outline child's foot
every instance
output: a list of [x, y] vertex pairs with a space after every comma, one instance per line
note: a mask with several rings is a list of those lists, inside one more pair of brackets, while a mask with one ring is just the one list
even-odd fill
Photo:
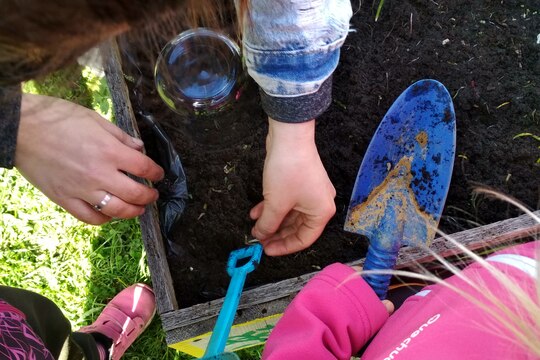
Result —
[[119, 293], [109, 302], [93, 324], [80, 329], [79, 332], [92, 333], [97, 333], [103, 335], [112, 341], [112, 346], [108, 350], [110, 359], [115, 360], [120, 359], [126, 350], [145, 329], [150, 323], [156, 310], [154, 293], [150, 287], [144, 284], [135, 284], [123, 290]]

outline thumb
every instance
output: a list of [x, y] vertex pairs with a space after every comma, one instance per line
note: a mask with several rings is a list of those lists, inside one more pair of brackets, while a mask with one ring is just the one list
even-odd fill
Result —
[[389, 300], [385, 299], [387, 300], [382, 300], [382, 302], [386, 309], [389, 315], [390, 315], [394, 312], [395, 308], [393, 303]]
[[[252, 234], [256, 239], [263, 240], [268, 238], [277, 232], [287, 212], [279, 211], [266, 204], [261, 203], [256, 206], [257, 209], [262, 208], [261, 214], [252, 230]], [[256, 210], [254, 208], [252, 211]]]

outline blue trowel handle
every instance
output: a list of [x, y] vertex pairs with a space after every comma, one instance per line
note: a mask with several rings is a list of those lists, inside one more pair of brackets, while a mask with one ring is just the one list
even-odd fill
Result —
[[213, 331], [209, 344], [205, 353], [205, 357], [210, 356], [214, 356], [220, 354], [224, 351], [229, 334], [234, 320], [247, 273], [246, 271], [236, 271], [232, 277], [225, 297], [224, 302]]
[[[378, 242], [374, 241], [370, 243], [363, 268], [365, 270], [391, 270], [395, 268], [395, 266], [400, 247], [400, 242], [396, 241], [388, 247], [381, 246]], [[381, 301], [387, 298], [386, 297], [391, 278], [391, 274], [364, 274], [363, 277], [375, 292]]]
[[[254, 270], [260, 261], [262, 253], [262, 244], [255, 244], [242, 249], [236, 250], [231, 253], [228, 262], [227, 271], [231, 277], [231, 279], [224, 301], [215, 325], [208, 345], [204, 357], [205, 358], [222, 354], [224, 351], [226, 344], [237, 310], [247, 274]], [[239, 265], [240, 261], [248, 259], [243, 265]]]

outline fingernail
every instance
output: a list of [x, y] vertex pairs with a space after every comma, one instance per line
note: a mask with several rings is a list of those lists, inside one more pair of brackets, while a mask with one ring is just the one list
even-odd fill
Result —
[[142, 147], [144, 146], [144, 142], [142, 140], [138, 138], [133, 137], [131, 138], [133, 142], [133, 143], [137, 145], [138, 147]]

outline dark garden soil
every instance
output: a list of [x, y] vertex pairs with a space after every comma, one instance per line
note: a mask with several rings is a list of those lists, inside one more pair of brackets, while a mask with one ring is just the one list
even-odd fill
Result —
[[[486, 185], [515, 197], [534, 210], [539, 208], [540, 167], [535, 162], [539, 158], [538, 143], [531, 137], [513, 138], [518, 134], [528, 132], [540, 135], [540, 12], [538, 0], [509, 1], [455, 0], [386, 1], [379, 22], [374, 22], [374, 9], [369, 1], [356, 6], [350, 33], [341, 53], [341, 60], [333, 79], [333, 102], [327, 112], [318, 119], [316, 140], [323, 161], [337, 192], [337, 212], [318, 241], [309, 249], [293, 255], [276, 258], [264, 257], [258, 269], [249, 276], [246, 286], [251, 287], [293, 277], [317, 270], [335, 261], [347, 262], [363, 257], [366, 249], [366, 239], [344, 232], [342, 228], [350, 195], [362, 157], [377, 126], [394, 99], [413, 82], [423, 78], [433, 78], [443, 83], [453, 97], [457, 120], [457, 153], [451, 186], [440, 227], [450, 233], [520, 215], [518, 211], [502, 202], [474, 196], [471, 191], [475, 185]], [[163, 104], [150, 83], [145, 90], [144, 109], [153, 113], [173, 139], [187, 175], [190, 198], [185, 212], [174, 233], [174, 242], [182, 248], [181, 256], [169, 255], [168, 260], [179, 302], [183, 308], [223, 296], [229, 281], [225, 266], [229, 252], [243, 246], [253, 224], [248, 215], [250, 208], [261, 200], [261, 183], [266, 125], [265, 116], [259, 105], [257, 87], [250, 83], [234, 109], [220, 115], [200, 120], [198, 129], [189, 125]], [[138, 64], [146, 77], [152, 78], [151, 65]], [[144, 138], [152, 155], [152, 139], [141, 125]]]

